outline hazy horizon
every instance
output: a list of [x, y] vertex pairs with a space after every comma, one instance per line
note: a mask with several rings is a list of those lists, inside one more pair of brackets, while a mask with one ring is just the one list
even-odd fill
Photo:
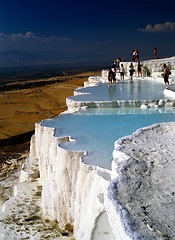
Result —
[[154, 58], [153, 49], [156, 46], [158, 50], [157, 55], [160, 58], [175, 56], [175, 50], [174, 46], [175, 38], [175, 16], [174, 12], [175, 6], [175, 0], [166, 0], [167, 11], [165, 11], [165, 1], [161, 0], [144, 0], [140, 1], [136, 0], [130, 1], [129, 0], [121, 1], [111, 0], [110, 3], [105, 0], [97, 0], [73, 1], [69, 0], [65, 2], [63, 1], [52, 0], [40, 1], [28, 0], [24, 1], [20, 0], [13, 1], [9, 0], [0, 0], [0, 67], [18, 67], [34, 65], [61, 64], [81, 64], [112, 63], [114, 59], [118, 57], [127, 59], [125, 61], [131, 61], [132, 57], [132, 50], [138, 48], [140, 52], [140, 59], [142, 60]]

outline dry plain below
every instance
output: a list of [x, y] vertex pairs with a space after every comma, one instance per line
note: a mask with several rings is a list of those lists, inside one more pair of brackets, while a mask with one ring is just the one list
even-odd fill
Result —
[[[1, 90], [0, 93], [0, 160], [1, 166], [5, 161], [9, 161], [10, 158], [20, 157], [21, 159], [21, 154], [27, 155], [29, 150], [30, 142], [31, 135], [34, 133], [35, 123], [40, 121], [44, 119], [52, 118], [57, 116], [63, 111], [67, 110], [66, 102], [66, 98], [73, 95], [76, 88], [84, 86], [84, 82], [87, 81], [89, 76], [100, 75], [100, 71], [90, 71], [72, 75], [62, 76], [58, 76], [50, 78], [44, 79], [33, 80], [27, 81], [30, 85], [26, 87], [26, 82], [20, 81], [13, 82], [8, 85], [9, 89]], [[3, 173], [2, 168], [1, 168], [0, 172]], [[37, 84], [40, 82], [42, 84]]]

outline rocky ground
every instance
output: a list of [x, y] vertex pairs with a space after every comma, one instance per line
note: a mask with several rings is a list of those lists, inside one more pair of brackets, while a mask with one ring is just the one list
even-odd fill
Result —
[[53, 239], [53, 240], [57, 239], [61, 240], [64, 239], [71, 240], [75, 239], [71, 235], [73, 229], [70, 224], [65, 224], [65, 229], [60, 229], [58, 222], [47, 219], [42, 217], [41, 198], [42, 185], [39, 178], [34, 180], [20, 183], [16, 183], [14, 191], [14, 197], [10, 198], [3, 206], [2, 211], [0, 215], [0, 240], [17, 239], [36, 239], [34, 240], [43, 239]]

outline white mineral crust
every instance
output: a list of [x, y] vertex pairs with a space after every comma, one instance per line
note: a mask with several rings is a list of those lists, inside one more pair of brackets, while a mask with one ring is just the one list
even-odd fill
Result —
[[62, 227], [67, 223], [74, 225], [74, 232], [76, 239], [91, 239], [92, 234], [94, 239], [99, 239], [95, 236], [100, 234], [102, 240], [104, 235], [109, 235], [113, 240], [113, 235], [109, 224], [108, 224], [108, 219], [106, 219], [106, 225], [102, 227], [100, 224], [97, 228], [97, 222], [100, 221], [103, 215], [106, 211], [104, 205], [104, 195], [110, 180], [110, 171], [87, 165], [82, 162], [82, 156], [86, 153], [82, 152], [66, 151], [59, 146], [59, 143], [70, 140], [67, 138], [61, 139], [54, 137], [54, 129], [41, 126], [40, 124], [36, 124], [35, 131], [35, 144], [36, 152], [39, 162], [41, 177], [43, 184], [42, 200], [43, 212], [45, 217], [57, 220]]
[[[175, 212], [174, 208], [175, 200], [175, 177], [174, 173], [175, 165], [175, 123], [160, 123], [139, 130], [130, 136], [120, 139], [115, 143], [115, 147], [113, 165], [114, 167], [112, 171], [116, 172], [116, 178], [111, 181], [109, 189], [109, 196], [115, 208], [116, 213], [120, 212], [120, 214], [123, 219], [126, 233], [133, 239], [175, 239], [174, 230], [175, 232], [174, 221]], [[115, 221], [111, 221], [113, 225], [112, 229], [116, 229], [116, 235], [117, 233], [117, 226], [115, 226]], [[127, 154], [127, 158], [121, 158], [121, 156]]]
[[[14, 190], [14, 196], [7, 201], [3, 206], [0, 216], [0, 239], [4, 240], [11, 239], [44, 239], [43, 236], [52, 239], [58, 239], [55, 232], [51, 231], [48, 223], [43, 219], [58, 220], [60, 227], [64, 227], [67, 222], [74, 227], [74, 233], [76, 240], [124, 240], [175, 239], [175, 229], [174, 225], [175, 219], [174, 204], [175, 206], [175, 176], [174, 172], [175, 166], [175, 123], [163, 123], [157, 124], [138, 130], [133, 134], [117, 140], [114, 145], [112, 167], [111, 171], [97, 167], [88, 165], [83, 162], [83, 156], [87, 153], [83, 152], [69, 151], [61, 148], [60, 144], [66, 141], [70, 141], [71, 137], [58, 138], [54, 136], [55, 132], [53, 128], [45, 127], [40, 124], [36, 124], [35, 129], [35, 134], [31, 140], [30, 156], [22, 168], [20, 179], [21, 183], [17, 184]], [[83, 107], [115, 107], [138, 106], [143, 108], [150, 107], [166, 107], [173, 106], [173, 102], [169, 100], [161, 100], [154, 102], [145, 101], [97, 102], [76, 102], [69, 98], [67, 104], [69, 113], [77, 110]], [[162, 80], [161, 74], [163, 70], [161, 64], [166, 63], [171, 68], [172, 74], [170, 79], [173, 83], [175, 74], [175, 56], [174, 58], [147, 61], [143, 62], [144, 74], [146, 76], [150, 74], [158, 81]], [[107, 80], [108, 71], [104, 70], [101, 77], [90, 77], [87, 86], [93, 86]], [[165, 89], [165, 95], [172, 94], [171, 89]], [[42, 198], [35, 193], [42, 188]], [[46, 230], [36, 232], [44, 225]], [[129, 63], [125, 63], [125, 69], [129, 68]], [[36, 217], [37, 221], [33, 222]]]

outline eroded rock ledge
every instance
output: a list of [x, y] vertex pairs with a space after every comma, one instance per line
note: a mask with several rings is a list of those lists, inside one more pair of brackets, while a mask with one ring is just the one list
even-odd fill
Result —
[[[121, 218], [123, 219], [126, 232], [132, 239], [175, 239], [174, 230], [174, 216], [175, 194], [175, 177], [174, 173], [175, 165], [175, 145], [174, 141], [175, 137], [175, 123], [163, 123], [159, 124], [155, 124], [149, 127], [137, 130], [133, 135], [119, 139], [115, 144], [113, 166], [113, 172], [115, 179], [110, 184], [109, 196], [116, 208], [116, 212], [120, 212]], [[112, 229], [116, 229], [114, 225]]]

